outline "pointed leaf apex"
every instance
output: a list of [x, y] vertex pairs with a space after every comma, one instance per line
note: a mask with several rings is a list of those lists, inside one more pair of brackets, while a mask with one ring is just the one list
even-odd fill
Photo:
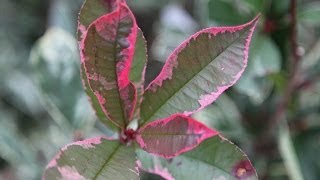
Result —
[[[237, 26], [221, 27], [211, 27], [200, 31], [191, 36], [174, 50], [169, 57], [160, 73], [148, 86], [144, 96], [144, 101], [141, 107], [142, 111], [142, 119], [146, 122], [167, 117], [173, 114], [182, 113], [188, 116], [202, 109], [213, 102], [226, 90], [237, 82], [246, 68], [249, 54], [249, 48], [252, 35], [258, 21], [260, 15], [258, 14], [253, 20], [245, 24]], [[171, 105], [175, 104], [174, 109]]]

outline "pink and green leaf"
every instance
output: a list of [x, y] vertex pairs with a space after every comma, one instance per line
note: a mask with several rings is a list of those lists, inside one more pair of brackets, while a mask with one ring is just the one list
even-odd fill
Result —
[[119, 143], [118, 141], [106, 139], [102, 137], [90, 139], [73, 143], [64, 147], [48, 165], [43, 176], [43, 180], [50, 180], [67, 179], [74, 180], [97, 179], [120, 179], [124, 180], [131, 179], [139, 179], [139, 173], [136, 164], [136, 160], [134, 150], [132, 147], [127, 147]]
[[[83, 41], [87, 33], [87, 30], [90, 24], [97, 19], [102, 16], [111, 12], [117, 8], [116, 0], [85, 0], [80, 11], [78, 19], [78, 41], [80, 49], [83, 48]], [[120, 131], [119, 127], [114, 124], [104, 113], [101, 107], [98, 99], [93, 92], [89, 86], [85, 71], [84, 64], [81, 64], [81, 76], [83, 84], [85, 91], [87, 94], [93, 108], [94, 109], [99, 120], [104, 124], [110, 129], [116, 132]], [[83, 55], [81, 51], [80, 52], [82, 58], [84, 56]]]
[[115, 133], [120, 132], [120, 127], [116, 126], [107, 116], [106, 117], [101, 107], [98, 99], [93, 92], [90, 87], [88, 83], [87, 78], [85, 72], [84, 66], [82, 63], [81, 68], [81, 76], [84, 88], [84, 89], [90, 100], [92, 106], [97, 116], [101, 122], [109, 128], [109, 129], [114, 131]]
[[[129, 77], [131, 82], [135, 85], [137, 97], [137, 101], [134, 112], [133, 119], [136, 118], [136, 119], [140, 116], [139, 111], [140, 113], [140, 105], [142, 100], [142, 96], [144, 92], [144, 77], [146, 64], [147, 60], [146, 45], [145, 39], [141, 30], [139, 28], [138, 30], [138, 34], [135, 47], [135, 52], [133, 60], [130, 71], [130, 75]], [[106, 126], [110, 128], [118, 131], [119, 129], [104, 113], [96, 96], [95, 96], [88, 83], [87, 77], [85, 73], [84, 64], [82, 64], [81, 67], [81, 76], [83, 80], [83, 85], [87, 94], [89, 97], [91, 101], [91, 103], [95, 110], [97, 116], [98, 116], [99, 120], [103, 122]]]
[[168, 180], [179, 179], [199, 179], [203, 180], [222, 179], [237, 179], [242, 180], [247, 179], [254, 180], [258, 179], [257, 176], [256, 171], [247, 157], [239, 148], [221, 136], [214, 136], [202, 142], [199, 146], [192, 150], [181, 155], [171, 159], [167, 159], [150, 154], [140, 149], [136, 150], [138, 161], [137, 163], [142, 170], [159, 175]]
[[219, 95], [235, 83], [241, 76], [246, 66], [249, 53], [249, 47], [252, 35], [258, 20], [258, 16], [253, 20], [247, 24], [231, 27], [221, 27], [204, 29], [193, 35], [179, 46], [174, 51], [169, 57], [161, 72], [155, 80], [149, 84], [144, 95], [144, 100], [141, 106], [141, 116], [143, 124], [147, 122], [166, 117], [176, 113], [181, 113], [189, 115], [207, 106], [217, 99]]
[[[123, 107], [126, 114], [130, 116], [136, 116], [131, 118], [137, 118], [139, 115], [140, 104], [142, 100], [142, 95], [144, 91], [143, 87], [144, 83], [144, 79], [145, 67], [147, 58], [146, 51], [146, 43], [144, 39], [142, 31], [137, 27], [137, 33], [136, 42], [134, 46], [134, 55], [131, 66], [130, 70], [129, 79], [134, 84], [130, 84], [127, 88], [122, 89], [121, 91], [123, 95], [129, 97], [124, 99], [125, 103], [123, 104], [130, 103], [128, 105]], [[116, 0], [86, 0], [82, 7], [79, 15], [78, 30], [78, 35], [79, 45], [80, 49], [84, 49], [84, 40], [87, 35], [88, 29], [90, 24], [100, 17], [109, 14], [114, 13], [121, 4], [126, 6], [124, 1]], [[83, 84], [88, 95], [91, 100], [93, 108], [94, 108], [98, 117], [107, 127], [111, 127], [111, 129], [118, 129], [117, 126], [121, 128], [121, 124], [111, 121], [109, 116], [105, 116], [105, 109], [100, 105], [99, 100], [89, 85], [87, 77], [84, 62], [81, 66], [82, 74]], [[131, 101], [136, 101], [137, 103], [134, 108], [134, 112], [132, 112], [133, 108], [130, 104]], [[82, 59], [85, 59], [83, 51], [80, 52]], [[134, 97], [135, 92], [136, 90], [136, 94]], [[135, 89], [133, 88], [135, 85]]]
[[129, 74], [134, 53], [134, 47], [137, 35], [137, 26], [133, 15], [127, 6], [122, 2], [117, 9], [111, 13], [103, 16], [99, 18], [90, 25], [86, 34], [81, 51], [82, 51], [82, 63], [84, 66], [88, 82], [90, 87], [99, 101], [100, 104], [103, 111], [107, 117], [120, 127], [125, 127], [132, 115], [136, 100], [135, 88], [129, 79]]
[[171, 158], [188, 151], [194, 148], [200, 144], [204, 140], [218, 134], [218, 132], [210, 129], [204, 125], [197, 121], [189, 117], [180, 114], [176, 114], [167, 118], [155, 121], [148, 124], [140, 129], [136, 137], [137, 142], [141, 148], [150, 153], [155, 154], [161, 156], [165, 158]]

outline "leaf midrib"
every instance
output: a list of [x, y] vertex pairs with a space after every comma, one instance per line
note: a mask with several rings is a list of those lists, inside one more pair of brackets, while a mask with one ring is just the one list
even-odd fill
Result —
[[93, 180], [96, 180], [100, 174], [101, 174], [103, 169], [107, 166], [108, 162], [109, 164], [110, 162], [113, 157], [118, 151], [122, 145], [120, 144], [117, 145], [117, 146], [105, 162], [93, 178]]
[[120, 18], [121, 14], [121, 10], [119, 7], [119, 12], [116, 31], [117, 34], [116, 35], [115, 42], [113, 46], [114, 51], [113, 52], [113, 58], [115, 61], [115, 66], [116, 70], [115, 72], [115, 76], [117, 80], [117, 84], [116, 82], [120, 102], [122, 114], [122, 117], [124, 121], [124, 127], [128, 126], [127, 125], [127, 121], [124, 108], [125, 109], [123, 101], [121, 98], [121, 96], [120, 89], [118, 83], [119, 83], [118, 79], [119, 80], [117, 72], [117, 68], [116, 67], [118, 62], [116, 61], [117, 53], [116, 54], [117, 50], [117, 46], [116, 48], [118, 42], [119, 34]]
[[[194, 78], [204, 69], [218, 57], [226, 51], [222, 51], [224, 52], [219, 53], [215, 58], [204, 66], [198, 73], [194, 74], [191, 79], [185, 82], [187, 83], [183, 83], [181, 87], [166, 100], [165, 103], [164, 103], [152, 114], [147, 118], [145, 118], [149, 120], [143, 122], [141, 126], [142, 126], [151, 121], [152, 117], [154, 117], [155, 114], [161, 109], [163, 109], [161, 108], [174, 97], [175, 97], [177, 93], [181, 91], [181, 89], [183, 89], [184, 88], [186, 84], [188, 84], [193, 81]], [[226, 50], [237, 41], [239, 40], [246, 31], [245, 31], [241, 33], [240, 33], [239, 37], [238, 37], [229, 44], [225, 49]]]

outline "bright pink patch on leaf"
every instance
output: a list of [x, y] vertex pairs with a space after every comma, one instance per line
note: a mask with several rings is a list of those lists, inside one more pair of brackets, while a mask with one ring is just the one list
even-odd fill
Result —
[[171, 158], [176, 156], [184, 152], [191, 150], [201, 143], [204, 140], [219, 133], [207, 127], [201, 123], [189, 117], [180, 114], [176, 114], [167, 118], [159, 120], [154, 121], [148, 124], [139, 130], [138, 134], [136, 139], [141, 148], [142, 148], [148, 152], [161, 156], [165, 158]]

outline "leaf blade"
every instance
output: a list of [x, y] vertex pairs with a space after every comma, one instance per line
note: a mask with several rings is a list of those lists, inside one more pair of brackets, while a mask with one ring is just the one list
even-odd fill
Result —
[[155, 154], [165, 158], [171, 158], [188, 151], [194, 148], [204, 140], [208, 138], [218, 134], [217, 132], [206, 127], [206, 126], [191, 118], [180, 114], [176, 114], [167, 118], [155, 121], [148, 124], [139, 130], [138, 134], [136, 139], [141, 148], [147, 151], [147, 152]]
[[[163, 118], [175, 113], [182, 113], [189, 115], [201, 109], [210, 104], [225, 90], [234, 84], [240, 77], [247, 63], [249, 46], [252, 34], [259, 17], [258, 15], [254, 20], [241, 26], [231, 27], [209, 28], [201, 31], [192, 36], [181, 45], [171, 54], [158, 77], [147, 87], [141, 107], [142, 111], [142, 123], [148, 122], [157, 119]], [[238, 55], [242, 58], [237, 58]]]
[[130, 178], [135, 179], [139, 179], [138, 172], [136, 168], [136, 162], [133, 148], [131, 148], [124, 146], [118, 142], [113, 140], [110, 140], [100, 137], [77, 142], [76, 142], [66, 146], [58, 154], [48, 165], [44, 174], [43, 179], [49, 180], [54, 179], [98, 179], [112, 178], [113, 179], [122, 179], [124, 180]]
[[135, 94], [135, 88], [129, 80], [130, 67], [134, 53], [134, 46], [137, 34], [137, 26], [133, 15], [127, 6], [122, 2], [114, 12], [105, 15], [99, 18], [89, 26], [86, 36], [81, 47], [82, 53], [82, 60], [90, 87], [99, 101], [102, 109], [106, 116], [120, 127], [125, 127], [131, 117], [131, 116], [136, 99]]
[[[109, 14], [115, 11], [119, 5], [119, 2], [115, 0], [86, 0], [83, 5], [80, 11], [78, 21], [78, 36], [79, 46], [81, 50], [83, 47], [83, 41], [86, 36], [89, 25], [94, 21], [100, 17], [104, 15]], [[145, 39], [141, 30], [138, 27], [138, 35], [136, 40], [135, 49], [134, 55], [130, 71], [129, 79], [133, 83], [136, 88], [137, 92], [137, 103], [135, 106], [134, 114], [132, 119], [137, 119], [140, 115], [140, 106], [142, 99], [142, 95], [144, 91], [144, 80], [145, 68], [147, 60], [146, 43]], [[85, 69], [83, 63], [81, 66], [81, 74], [83, 81], [83, 85], [92, 105], [95, 110], [99, 120], [100, 120], [108, 127], [117, 131], [119, 131], [119, 124], [115, 125], [109, 118], [110, 117], [105, 116], [97, 98], [90, 87], [85, 73]], [[80, 50], [80, 54], [84, 55]]]
[[85, 91], [94, 110], [96, 115], [101, 122], [105, 125], [112, 130], [116, 132], [120, 132], [120, 127], [115, 124], [106, 116], [105, 116], [103, 111], [101, 107], [98, 99], [93, 92], [90, 87], [88, 83], [87, 77], [85, 73], [84, 65], [82, 63], [80, 71], [82, 80], [83, 87]]
[[[110, 13], [116, 9], [117, 5], [115, 0], [111, 0], [107, 1], [101, 0], [96, 1], [94, 0], [85, 0], [80, 10], [79, 16], [78, 19], [78, 26], [77, 30], [78, 40], [79, 49], [83, 49], [83, 41], [87, 33], [87, 30], [90, 24], [97, 19], [102, 16], [106, 14]], [[120, 128], [116, 125], [106, 116], [105, 116], [103, 111], [99, 103], [99, 99], [95, 96], [88, 83], [88, 80], [85, 73], [85, 69], [83, 64], [81, 64], [81, 67], [80, 72], [82, 80], [82, 84], [96, 115], [100, 121], [110, 129], [116, 132], [120, 132]], [[83, 56], [82, 51], [80, 51], [80, 55]]]
[[188, 152], [169, 160], [157, 156], [153, 156], [139, 149], [136, 150], [139, 168], [151, 173], [157, 174], [167, 179], [202, 179], [206, 180], [217, 179], [257, 179], [256, 172], [246, 155], [237, 147], [233, 144], [221, 136], [215, 136], [208, 139], [203, 142], [196, 148]]

